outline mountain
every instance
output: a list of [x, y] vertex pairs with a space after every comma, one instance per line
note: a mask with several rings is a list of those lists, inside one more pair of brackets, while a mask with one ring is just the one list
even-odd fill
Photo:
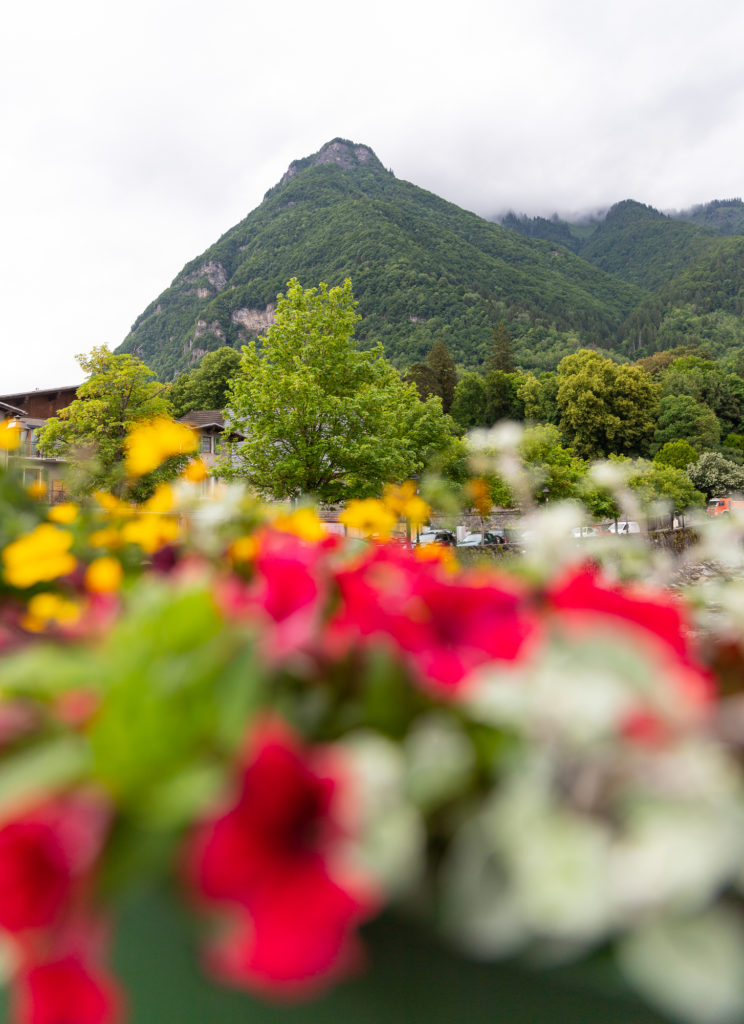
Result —
[[683, 271], [716, 248], [721, 239], [718, 232], [700, 222], [694, 223], [692, 217], [672, 217], [644, 204], [631, 200], [625, 200], [612, 206], [602, 218], [578, 223], [567, 222], [555, 216], [549, 220], [541, 217], [519, 217], [511, 212], [501, 219], [501, 224], [527, 237], [540, 238], [565, 244], [584, 259], [607, 272], [647, 290], [655, 290], [665, 285]]
[[579, 248], [580, 256], [602, 269], [640, 287], [655, 290], [668, 283], [680, 273], [716, 248], [721, 240], [719, 235], [712, 230], [679, 220], [675, 220], [649, 206], [627, 199], [611, 207], [606, 216]]
[[362, 318], [356, 332], [362, 346], [382, 341], [388, 356], [401, 367], [421, 359], [436, 338], [442, 337], [461, 366], [480, 366], [487, 352], [494, 328], [502, 319], [510, 325], [521, 364], [544, 368], [583, 343], [614, 347], [619, 327], [646, 296], [644, 288], [603, 271], [552, 240], [525, 237], [464, 210], [388, 172], [369, 147], [336, 138], [312, 155], [294, 162], [255, 210], [184, 267], [167, 289], [145, 309], [118, 350], [137, 353], [165, 380], [194, 364], [206, 352], [226, 344], [238, 346], [270, 325], [276, 295], [294, 275], [306, 286], [325, 281], [329, 286], [351, 277]]
[[697, 205], [688, 210], [671, 212], [670, 216], [706, 227], [725, 235], [737, 235], [744, 234], [744, 203], [740, 197], [731, 199], [715, 200], [705, 204]]

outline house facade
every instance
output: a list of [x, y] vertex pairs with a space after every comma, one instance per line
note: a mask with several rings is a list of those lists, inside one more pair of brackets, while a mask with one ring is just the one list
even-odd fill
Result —
[[[20, 445], [16, 450], [8, 453], [8, 460], [19, 468], [25, 486], [40, 485], [45, 489], [41, 496], [51, 503], [58, 503], [66, 499], [64, 483], [64, 460], [49, 457], [40, 454], [37, 447], [37, 432], [46, 423], [46, 417], [31, 416], [26, 409], [11, 403], [5, 397], [0, 399], [0, 418], [14, 420], [20, 426]], [[62, 389], [58, 389], [54, 394], [60, 394]], [[17, 398], [23, 396], [11, 396]]]

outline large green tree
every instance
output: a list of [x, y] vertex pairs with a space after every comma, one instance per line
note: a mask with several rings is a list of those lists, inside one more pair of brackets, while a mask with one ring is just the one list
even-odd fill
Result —
[[653, 460], [655, 464], [664, 465], [669, 465], [675, 468], [685, 470], [687, 466], [697, 461], [699, 453], [687, 440], [681, 439], [666, 442], [655, 454]]
[[658, 421], [651, 448], [652, 452], [659, 451], [668, 441], [685, 440], [699, 451], [716, 448], [719, 444], [721, 433], [720, 423], [712, 409], [687, 394], [665, 396], [659, 404]]
[[636, 366], [620, 365], [590, 350], [581, 350], [561, 359], [558, 369], [559, 384], [556, 399], [560, 417], [559, 426], [568, 443], [583, 457], [589, 458], [611, 454], [644, 454], [654, 431], [659, 388], [648, 374]]
[[119, 491], [123, 475], [124, 443], [129, 431], [137, 422], [171, 414], [171, 407], [164, 385], [157, 381], [154, 372], [139, 359], [129, 354], [114, 354], [104, 345], [75, 357], [88, 378], [77, 390], [77, 398], [48, 421], [39, 432], [38, 446], [43, 455], [63, 457], [72, 470], [67, 487], [77, 496], [103, 486]]
[[531, 373], [523, 374], [518, 390], [518, 396], [522, 403], [525, 419], [536, 422], [557, 424], [559, 417], [557, 402], [557, 393], [560, 382], [557, 373], [545, 372], [538, 377]]
[[735, 373], [727, 373], [713, 361], [694, 356], [679, 357], [662, 375], [660, 380], [663, 396], [690, 396], [700, 403], [710, 408], [720, 421], [724, 433], [740, 430], [744, 416], [744, 380]]
[[458, 382], [455, 391], [451, 412], [452, 418], [465, 430], [487, 425], [487, 393], [484, 378], [479, 374], [472, 371], [466, 371]]
[[275, 321], [264, 338], [243, 348], [242, 372], [232, 383], [228, 402], [233, 424], [245, 439], [233, 447], [222, 470], [226, 476], [244, 478], [260, 493], [281, 499], [312, 493], [321, 500], [332, 501], [378, 493], [385, 481], [397, 481], [420, 472], [429, 457], [452, 444], [453, 421], [443, 415], [439, 397], [422, 402], [413, 384], [405, 384], [396, 370], [385, 360], [381, 346], [361, 351], [354, 342], [354, 328], [359, 318], [349, 278], [339, 287], [304, 288], [293, 278], [276, 301]]
[[240, 372], [241, 356], [238, 351], [226, 345], [211, 352], [206, 353], [198, 366], [177, 378], [171, 386], [169, 396], [176, 417], [182, 416], [186, 413], [195, 410], [222, 410], [225, 406], [229, 382]]
[[524, 419], [524, 402], [518, 394], [522, 379], [522, 375], [515, 373], [508, 373], [498, 370], [493, 370], [485, 376], [485, 382], [487, 399], [486, 412], [486, 423], [490, 426], [503, 419], [520, 420]]

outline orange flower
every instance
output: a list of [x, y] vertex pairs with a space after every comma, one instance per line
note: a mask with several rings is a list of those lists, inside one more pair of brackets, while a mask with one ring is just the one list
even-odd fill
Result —
[[479, 477], [469, 480], [466, 486], [466, 491], [472, 502], [473, 506], [481, 517], [486, 517], [491, 514], [492, 504], [492, 499], [490, 486], [488, 482], [485, 478]]

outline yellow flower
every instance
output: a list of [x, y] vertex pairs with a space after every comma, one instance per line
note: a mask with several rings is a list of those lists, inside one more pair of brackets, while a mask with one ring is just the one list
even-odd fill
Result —
[[295, 535], [306, 541], [312, 542], [321, 541], [329, 535], [327, 529], [314, 510], [310, 508], [301, 508], [288, 515], [279, 515], [274, 519], [272, 524], [277, 530]]
[[151, 513], [162, 514], [169, 512], [173, 508], [174, 502], [174, 496], [172, 488], [167, 483], [161, 483], [157, 487], [151, 497], [141, 504], [138, 511]]
[[353, 499], [349, 502], [346, 508], [339, 516], [339, 522], [349, 528], [357, 530], [368, 536], [375, 535], [382, 539], [388, 539], [396, 524], [397, 518], [382, 500], [369, 498], [361, 500]]
[[19, 422], [13, 419], [3, 419], [0, 423], [0, 450], [5, 450], [10, 451], [15, 450], [20, 446], [21, 440], [21, 428]]
[[87, 568], [85, 575], [85, 586], [88, 591], [99, 594], [110, 593], [119, 589], [123, 576], [123, 570], [121, 564], [117, 559], [107, 556], [103, 556], [92, 561]]
[[431, 510], [428, 504], [416, 494], [416, 481], [406, 481], [400, 486], [389, 484], [385, 486], [383, 499], [384, 503], [396, 517], [407, 519], [413, 528], [419, 527], [428, 521], [431, 514]]
[[71, 502], [67, 502], [54, 506], [49, 510], [47, 518], [52, 521], [61, 525], [67, 525], [72, 523], [77, 517], [79, 509], [77, 505]]
[[204, 461], [200, 458], [195, 458], [188, 464], [181, 475], [184, 480], [193, 483], [200, 483], [209, 476], [209, 471]]
[[27, 491], [31, 497], [37, 500], [45, 499], [48, 491], [47, 484], [42, 480], [37, 479], [27, 486]]
[[22, 621], [23, 628], [38, 633], [51, 623], [65, 626], [74, 624], [80, 619], [80, 607], [76, 602], [53, 593], [41, 593], [33, 596], [28, 602], [27, 613]]
[[126, 441], [126, 455], [125, 464], [127, 473], [131, 476], [138, 477], [157, 469], [166, 459], [174, 455], [194, 452], [199, 444], [196, 432], [187, 425], [162, 417], [136, 426], [130, 433]]
[[119, 531], [111, 526], [91, 532], [87, 539], [89, 544], [93, 547], [99, 548], [101, 547], [114, 548], [119, 547], [121, 543], [121, 539]]
[[43, 523], [36, 527], [31, 533], [20, 538], [10, 544], [3, 550], [2, 555], [5, 566], [3, 576], [11, 585], [21, 588], [29, 587], [40, 581], [55, 579], [72, 571], [76, 565], [76, 559], [69, 551], [73, 541], [72, 534], [50, 523]]
[[123, 518], [130, 517], [134, 514], [134, 510], [133, 506], [109, 493], [101, 491], [95, 491], [94, 497], [100, 506], [105, 511], [111, 516], [118, 516]]
[[228, 550], [228, 555], [233, 563], [245, 563], [253, 561], [258, 551], [259, 545], [258, 540], [253, 536], [245, 536], [237, 539], [232, 543]]
[[152, 514], [134, 518], [122, 527], [121, 535], [124, 542], [136, 544], [143, 549], [146, 553], [151, 554], [167, 544], [172, 543], [178, 538], [180, 530], [178, 520], [175, 518]]

